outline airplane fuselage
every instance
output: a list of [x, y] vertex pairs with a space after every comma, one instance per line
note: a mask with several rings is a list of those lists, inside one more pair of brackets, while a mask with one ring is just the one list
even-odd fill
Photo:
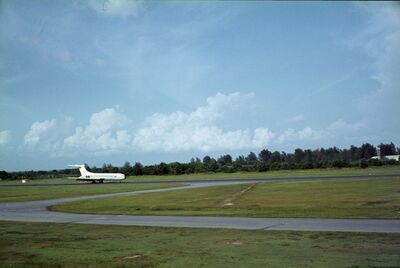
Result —
[[82, 176], [75, 178], [77, 180], [86, 181], [90, 181], [94, 183], [97, 181], [101, 183], [105, 180], [109, 180], [120, 181], [126, 179], [125, 175], [121, 173], [94, 173], [90, 172], [85, 169], [84, 165], [71, 165], [69, 166], [78, 167]]
[[94, 173], [90, 174], [81, 175], [79, 178], [79, 179], [92, 180], [102, 180], [100, 179], [107, 180], [123, 180], [125, 179], [125, 175], [120, 173]]

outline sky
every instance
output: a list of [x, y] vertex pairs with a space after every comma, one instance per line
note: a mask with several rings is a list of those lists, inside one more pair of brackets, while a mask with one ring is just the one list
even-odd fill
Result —
[[312, 149], [334, 146], [341, 148], [368, 143], [375, 144], [393, 142], [400, 147], [399, 101], [400, 97], [400, 5], [393, 2], [346, 2], [162, 1], [95, 0], [53, 1], [1, 0], [0, 5], [0, 170], [15, 171], [22, 170], [61, 169], [70, 164], [86, 164], [99, 167], [105, 162], [121, 167], [125, 161], [147, 164], [178, 161], [187, 162], [193, 157], [211, 156], [216, 158], [223, 154], [230, 154], [234, 157], [263, 150], [293, 152], [295, 148]]

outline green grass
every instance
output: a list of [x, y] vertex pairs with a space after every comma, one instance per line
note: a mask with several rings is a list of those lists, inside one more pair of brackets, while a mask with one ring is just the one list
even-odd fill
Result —
[[70, 224], [29, 223], [0, 222], [1, 243], [0, 250], [0, 267], [46, 267], [50, 266], [63, 267], [216, 267], [398, 267], [400, 260], [400, 234], [377, 234], [316, 232], [246, 231], [223, 229], [204, 229], [137, 227]]
[[249, 184], [212, 187], [141, 195], [82, 201], [68, 203], [52, 207], [56, 210], [83, 213], [143, 215], [215, 215], [238, 216], [273, 217], [312, 217], [335, 218], [400, 218], [400, 179], [390, 179], [319, 181], [284, 182], [256, 183], [254, 187], [242, 194], [238, 193], [247, 188]]
[[[48, 179], [31, 179], [26, 182], [26, 185], [33, 184], [73, 184], [78, 182], [74, 179], [62, 178], [50, 178]], [[22, 180], [2, 180], [1, 182], [0, 180], [0, 185], [4, 185], [17, 184], [23, 185], [24, 184], [20, 181]], [[83, 184], [89, 182], [79, 182]]]
[[295, 170], [277, 170], [265, 172], [247, 172], [225, 173], [206, 173], [178, 175], [152, 176], [132, 176], [128, 177], [127, 181], [160, 181], [177, 180], [220, 179], [231, 179], [272, 178], [302, 177], [307, 176], [335, 176], [358, 175], [366, 175], [389, 174], [400, 174], [400, 166], [384, 166], [380, 167], [372, 167], [364, 169], [358, 168], [335, 168], [317, 169]]
[[[357, 168], [335, 168], [317, 169], [295, 170], [280, 170], [264, 172], [247, 172], [225, 173], [204, 173], [192, 174], [176, 175], [154, 176], [147, 175], [145, 176], [130, 176], [122, 182], [139, 181], [159, 181], [182, 180], [190, 180], [225, 179], [229, 179], [274, 178], [300, 177], [309, 176], [334, 176], [357, 175], [395, 174], [400, 174], [400, 166], [383, 166], [381, 167], [370, 167], [365, 169]], [[76, 180], [64, 178], [54, 178], [50, 179], [37, 179], [29, 180], [27, 184], [66, 183], [76, 183]], [[22, 184], [20, 180], [15, 180], [11, 181], [7, 180], [2, 180], [0, 184]], [[80, 182], [84, 184], [88, 182]]]
[[78, 186], [49, 186], [31, 187], [27, 186], [21, 187], [0, 187], [0, 203], [5, 202], [30, 201], [37, 200], [41, 200], [88, 195], [104, 194], [109, 193], [123, 192], [153, 189], [174, 187], [178, 186], [182, 186], [185, 184], [144, 184], [140, 185], [115, 183], [115, 184], [92, 185]]

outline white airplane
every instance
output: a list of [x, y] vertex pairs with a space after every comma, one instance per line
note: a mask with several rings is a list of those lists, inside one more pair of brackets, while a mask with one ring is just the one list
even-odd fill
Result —
[[73, 179], [85, 181], [90, 181], [95, 184], [97, 180], [99, 183], [103, 183], [105, 179], [106, 180], [117, 180], [121, 182], [122, 180], [126, 179], [125, 175], [121, 173], [94, 173], [87, 171], [84, 165], [68, 165], [71, 167], [75, 167], [79, 168], [81, 175], [80, 177], [70, 177]]

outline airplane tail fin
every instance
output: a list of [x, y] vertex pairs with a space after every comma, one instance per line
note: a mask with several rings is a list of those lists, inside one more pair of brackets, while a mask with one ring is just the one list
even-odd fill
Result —
[[85, 165], [70, 165], [68, 166], [74, 167], [78, 167], [82, 177], [83, 176], [86, 174], [89, 174], [90, 172], [86, 170]]

